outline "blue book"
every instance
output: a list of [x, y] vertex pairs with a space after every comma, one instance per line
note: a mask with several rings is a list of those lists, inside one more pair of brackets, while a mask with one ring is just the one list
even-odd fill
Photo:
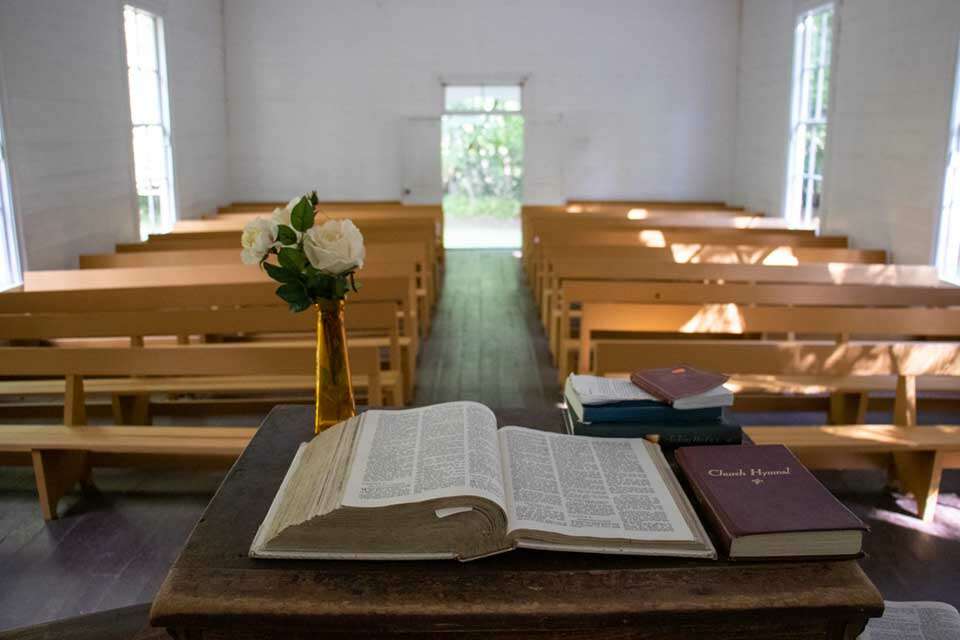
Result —
[[742, 443], [742, 430], [739, 424], [728, 421], [725, 417], [717, 420], [693, 424], [649, 424], [627, 423], [588, 423], [580, 422], [572, 411], [568, 409], [563, 412], [565, 431], [570, 434], [597, 437], [653, 437], [663, 446], [672, 446], [738, 444]]
[[624, 402], [600, 405], [586, 406], [582, 407], [582, 415], [577, 415], [580, 421], [586, 423], [632, 423], [661, 425], [666, 424], [696, 424], [713, 422], [721, 419], [723, 414], [723, 407], [717, 407], [699, 409], [679, 410], [661, 403], [654, 406], [644, 405], [633, 402]]

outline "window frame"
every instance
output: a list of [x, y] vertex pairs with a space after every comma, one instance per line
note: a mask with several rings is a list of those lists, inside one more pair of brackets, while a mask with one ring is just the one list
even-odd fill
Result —
[[20, 287], [23, 283], [24, 261], [23, 245], [17, 208], [15, 202], [13, 179], [9, 156], [9, 141], [6, 134], [6, 121], [4, 83], [2, 58], [0, 58], [0, 211], [0, 241], [4, 250], [0, 258], [5, 262], [4, 270], [11, 275], [8, 281], [0, 280], [0, 292]]
[[935, 262], [940, 278], [951, 283], [960, 285], [960, 42], [958, 42], [954, 65], [953, 86], [949, 108], [948, 128], [944, 158], [944, 169], [936, 230], [936, 243]]
[[[797, 12], [794, 19], [791, 88], [786, 146], [787, 151], [783, 201], [783, 215], [791, 226], [820, 228], [826, 216], [828, 198], [826, 188], [829, 164], [829, 124], [832, 120], [837, 72], [837, 45], [840, 28], [840, 0], [830, 2], [810, 3]], [[811, 67], [806, 64], [807, 42], [801, 29], [808, 18], [827, 11], [831, 11], [829, 40], [821, 40], [821, 58]], [[808, 172], [809, 147], [798, 156], [799, 131], [801, 127], [808, 128], [814, 126], [823, 126], [823, 139], [822, 164], [819, 174]], [[817, 92], [818, 118], [810, 118], [807, 114], [807, 104], [809, 97], [805, 90], [805, 74], [808, 70], [818, 73]], [[809, 188], [811, 180], [820, 182], [820, 199], [817, 208], [804, 209], [802, 205], [802, 193]], [[830, 55], [824, 59], [822, 53], [828, 41]], [[824, 69], [829, 70], [829, 78], [823, 82]], [[811, 140], [810, 136], [804, 135], [804, 140]], [[828, 99], [823, 101], [824, 91]]]
[[[149, 233], [161, 233], [169, 231], [180, 217], [179, 194], [175, 169], [174, 156], [175, 147], [166, 51], [165, 17], [163, 8], [148, 0], [129, 1], [121, 0], [120, 4], [121, 24], [121, 43], [123, 54], [123, 76], [127, 97], [127, 112], [131, 135], [131, 160], [133, 183], [133, 214], [135, 226], [138, 235], [145, 240]], [[127, 39], [125, 13], [127, 8], [148, 16], [153, 20], [159, 111], [160, 119], [158, 123], [138, 124], [134, 122], [130, 78], [132, 66], [127, 48]], [[151, 127], [160, 127], [164, 148], [164, 168], [166, 175], [166, 194], [160, 194], [161, 202], [166, 199], [169, 211], [161, 211], [160, 224], [158, 228], [143, 229], [141, 220], [139, 202], [140, 197], [136, 172], [135, 129]]]
[[[442, 115], [523, 115], [524, 111], [524, 95], [525, 83], [521, 81], [508, 81], [504, 82], [442, 82]], [[487, 110], [447, 109], [447, 90], [452, 87], [475, 87], [483, 89], [489, 87], [516, 87], [519, 93], [519, 108], [515, 110], [499, 109]]]

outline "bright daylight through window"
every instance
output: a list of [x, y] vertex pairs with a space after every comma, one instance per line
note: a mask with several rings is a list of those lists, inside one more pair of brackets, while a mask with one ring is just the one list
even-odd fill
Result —
[[149, 234], [169, 231], [176, 220], [168, 96], [167, 89], [162, 19], [158, 16], [128, 5], [124, 7], [124, 28], [126, 43], [135, 168], [141, 238], [145, 239]]
[[445, 219], [445, 246], [449, 248], [480, 247], [520, 247], [519, 214], [522, 200], [524, 121], [521, 111], [521, 85], [489, 86], [446, 86], [441, 148], [444, 192], [443, 203]]
[[829, 98], [834, 9], [831, 4], [800, 15], [796, 24], [794, 55], [793, 91], [785, 212], [790, 224], [801, 226], [815, 224], [819, 218], [823, 190], [824, 156], [827, 134], [827, 118]]
[[950, 122], [946, 167], [939, 232], [939, 243], [937, 255], [937, 262], [941, 277], [960, 285], [960, 51], [958, 53], [954, 82], [953, 105]]
[[18, 246], [7, 161], [7, 151], [6, 140], [2, 125], [2, 118], [0, 118], [0, 252], [0, 291], [17, 286], [22, 283], [22, 272], [19, 257]]

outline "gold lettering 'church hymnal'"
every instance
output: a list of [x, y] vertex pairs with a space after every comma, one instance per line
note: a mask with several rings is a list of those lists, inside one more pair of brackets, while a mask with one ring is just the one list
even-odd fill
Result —
[[494, 414], [486, 406], [471, 402], [455, 402], [402, 411], [369, 411], [326, 430], [300, 448], [251, 546], [250, 555], [257, 558], [356, 559], [410, 560], [440, 558], [473, 559], [522, 547], [565, 551], [716, 558], [716, 551], [657, 445], [642, 439], [592, 438], [551, 433], [519, 427], [498, 428]]

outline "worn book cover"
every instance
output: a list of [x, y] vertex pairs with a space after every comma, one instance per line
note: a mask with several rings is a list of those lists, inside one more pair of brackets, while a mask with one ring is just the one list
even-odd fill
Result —
[[632, 383], [657, 398], [672, 403], [679, 399], [702, 394], [722, 385], [729, 379], [727, 375], [704, 371], [685, 365], [679, 365], [674, 367], [646, 369], [634, 371], [630, 377]]
[[676, 460], [697, 496], [720, 542], [720, 546], [731, 558], [815, 556], [850, 556], [860, 554], [864, 523], [829, 492], [799, 461], [789, 449], [779, 444], [747, 447], [725, 446], [683, 447], [677, 450]]

